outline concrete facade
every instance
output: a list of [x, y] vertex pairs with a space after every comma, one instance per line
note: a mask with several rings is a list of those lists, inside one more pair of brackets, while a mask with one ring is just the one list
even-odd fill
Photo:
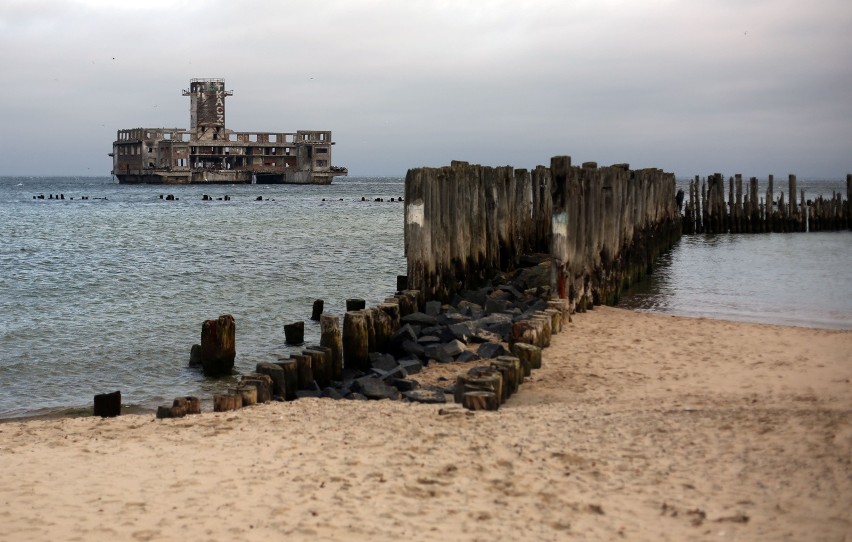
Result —
[[193, 183], [330, 184], [335, 176], [346, 176], [347, 168], [332, 166], [331, 159], [333, 142], [331, 131], [301, 130], [294, 132], [236, 132], [225, 127], [225, 99], [234, 93], [225, 90], [224, 79], [192, 79], [188, 90], [183, 90], [183, 95], [190, 97], [190, 129], [178, 128], [136, 128], [119, 130], [110, 155], [113, 160], [112, 174], [122, 183], [186, 184]]

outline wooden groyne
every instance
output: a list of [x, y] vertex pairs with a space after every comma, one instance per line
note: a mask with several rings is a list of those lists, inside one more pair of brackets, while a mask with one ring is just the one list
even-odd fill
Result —
[[674, 175], [657, 169], [630, 170], [626, 164], [598, 168], [594, 162], [572, 167], [569, 156], [553, 157], [550, 168], [540, 166], [531, 171], [509, 167], [489, 167], [458, 162], [442, 168], [418, 168], [407, 171], [405, 191], [405, 246], [408, 268], [409, 288], [419, 290], [425, 299], [450, 300], [455, 293], [479, 287], [498, 271], [510, 271], [524, 265], [523, 254], [545, 253], [552, 257], [551, 294], [570, 301], [573, 309], [582, 310], [594, 304], [617, 302], [622, 288], [645, 275], [656, 256], [679, 237], [681, 225], [676, 199]]
[[774, 175], [769, 175], [765, 193], [759, 193], [757, 177], [751, 177], [745, 186], [741, 173], [728, 178], [727, 184], [723, 175], [716, 173], [699, 182], [698, 176], [689, 184], [689, 196], [683, 212], [683, 232], [688, 234], [697, 233], [751, 233], [825, 231], [852, 229], [852, 210], [849, 203], [852, 198], [852, 174], [847, 175], [847, 192], [845, 201], [840, 193], [833, 193], [830, 198], [819, 196], [814, 199], [806, 199], [804, 191], [797, 191], [797, 175], [788, 175], [786, 198], [784, 191], [776, 198]]

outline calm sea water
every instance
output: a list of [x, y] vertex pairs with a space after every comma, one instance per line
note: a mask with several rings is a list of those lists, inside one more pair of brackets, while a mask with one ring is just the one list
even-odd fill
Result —
[[837, 232], [703, 235], [683, 236], [672, 250], [660, 257], [654, 272], [622, 299], [621, 307], [661, 312], [679, 315], [813, 327], [852, 329], [852, 231]]
[[[0, 417], [47, 413], [59, 409], [90, 406], [94, 394], [121, 389], [124, 403], [149, 408], [180, 395], [199, 394], [207, 397], [231, 384], [228, 380], [210, 381], [187, 367], [191, 345], [200, 342], [201, 322], [227, 312], [235, 316], [237, 332], [237, 370], [252, 371], [257, 362], [290, 351], [284, 343], [283, 325], [304, 319], [307, 342], [319, 342], [319, 325], [309, 320], [314, 299], [324, 299], [326, 312], [343, 314], [346, 298], [359, 297], [374, 305], [395, 292], [396, 275], [405, 273], [402, 202], [372, 202], [377, 197], [396, 199], [403, 195], [403, 179], [347, 178], [326, 186], [248, 185], [226, 186], [122, 186], [107, 178], [4, 178], [0, 180], [0, 315]], [[217, 198], [229, 194], [232, 201], [202, 202], [203, 193]], [[37, 195], [64, 194], [65, 200], [32, 200]], [[159, 194], [174, 194], [180, 201], [160, 201]]]
[[[226, 313], [234, 315], [237, 325], [237, 370], [250, 372], [257, 362], [291, 350], [284, 344], [283, 325], [304, 319], [307, 342], [319, 341], [319, 327], [309, 319], [314, 299], [324, 299], [326, 311], [343, 314], [346, 298], [359, 297], [374, 305], [393, 293], [397, 274], [405, 274], [402, 203], [371, 200], [403, 196], [403, 179], [347, 178], [328, 186], [120, 186], [109, 178], [5, 178], [0, 184], [0, 418], [91, 409], [93, 394], [121, 389], [124, 404], [147, 410], [181, 395], [209, 396], [233, 383], [228, 379], [210, 380], [187, 368], [190, 347], [199, 341], [202, 321]], [[661, 262], [652, 278], [624, 300], [624, 306], [682, 314], [818, 326], [852, 328], [852, 280], [852, 233], [685, 237]], [[827, 196], [841, 184], [817, 183], [817, 189]], [[231, 196], [231, 201], [202, 202], [202, 195]], [[37, 195], [65, 194], [65, 200], [32, 200]], [[174, 194], [180, 201], [160, 201], [160, 194]]]

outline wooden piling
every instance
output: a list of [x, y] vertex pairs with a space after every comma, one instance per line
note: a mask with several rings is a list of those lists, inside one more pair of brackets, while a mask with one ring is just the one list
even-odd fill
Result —
[[296, 392], [298, 388], [299, 381], [298, 366], [298, 361], [292, 358], [279, 358], [275, 364], [279, 366], [283, 370], [284, 376], [285, 391], [284, 398], [289, 401], [296, 399]]
[[241, 395], [221, 394], [216, 394], [213, 396], [214, 408], [214, 412], [220, 412], [236, 410], [240, 409], [243, 405]]
[[331, 349], [331, 379], [338, 381], [342, 381], [343, 357], [343, 344], [338, 315], [324, 314], [320, 317], [321, 334], [320, 345]]
[[496, 411], [499, 407], [499, 400], [494, 392], [484, 391], [469, 391], [464, 394], [462, 403], [464, 408], [475, 411], [480, 410], [487, 410]]
[[121, 415], [121, 392], [119, 391], [108, 393], [94, 395], [94, 400], [93, 415], [103, 417], [115, 417]]
[[331, 379], [331, 357], [330, 350], [324, 350], [319, 347], [313, 347], [302, 350], [302, 354], [311, 357], [311, 367], [315, 381], [320, 388], [324, 388], [330, 385]]
[[313, 321], [319, 321], [324, 309], [324, 302], [321, 298], [314, 301], [312, 308], [312, 314], [310, 319]]
[[302, 390], [311, 389], [314, 380], [312, 365], [312, 359], [310, 355], [298, 354], [291, 354], [291, 359], [296, 360], [297, 372], [297, 389]]
[[300, 345], [304, 343], [304, 324], [303, 320], [284, 325], [285, 339], [286, 343], [290, 345]]
[[344, 367], [365, 371], [369, 370], [370, 366], [369, 361], [369, 345], [367, 323], [367, 317], [365, 311], [347, 311], [344, 317], [342, 336]]
[[214, 320], [207, 320], [202, 324], [201, 339], [200, 359], [204, 374], [210, 376], [219, 376], [231, 374], [236, 354], [235, 341], [235, 321], [231, 315], [225, 314]]

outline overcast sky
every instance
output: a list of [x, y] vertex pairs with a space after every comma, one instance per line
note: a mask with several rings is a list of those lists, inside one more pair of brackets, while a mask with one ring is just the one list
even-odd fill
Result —
[[0, 0], [0, 175], [110, 175], [110, 151], [117, 129], [137, 127], [189, 127], [189, 98], [180, 96], [191, 78], [222, 77], [235, 94], [226, 101], [227, 127], [239, 131], [333, 130], [333, 163], [349, 167], [350, 175], [403, 175], [410, 167], [447, 165], [453, 158], [483, 164], [531, 168], [559, 154], [569, 154], [575, 162], [630, 163], [632, 167], [659, 167], [683, 177], [716, 172], [764, 177], [768, 174], [839, 178], [852, 171], [852, 3], [848, 0], [639, 0], [472, 1], [363, 0], [338, 1]]

